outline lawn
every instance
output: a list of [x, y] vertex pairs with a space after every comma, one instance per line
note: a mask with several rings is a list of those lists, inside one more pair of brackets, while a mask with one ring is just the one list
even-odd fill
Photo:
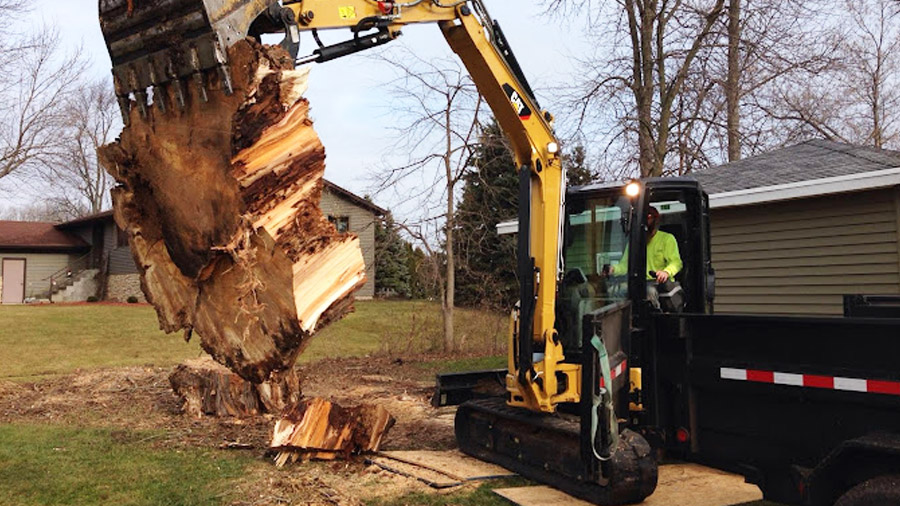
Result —
[[[0, 306], [0, 379], [17, 380], [32, 380], [51, 375], [65, 374], [80, 369], [141, 365], [170, 366], [201, 353], [197, 338], [186, 344], [180, 334], [165, 334], [159, 330], [154, 309], [145, 305], [97, 305]], [[381, 353], [407, 357], [439, 349], [442, 325], [439, 304], [421, 301], [358, 301], [355, 312], [317, 334], [299, 361], [307, 362], [329, 357], [350, 357]], [[467, 356], [501, 355], [505, 346], [506, 318], [502, 315], [470, 310], [456, 310], [455, 329]], [[452, 359], [451, 368], [465, 367], [480, 361], [468, 359], [461, 362]], [[502, 364], [502, 359], [493, 359], [492, 364]]]
[[0, 425], [0, 487], [2, 504], [79, 505], [113, 504], [120, 505], [166, 504], [175, 505], [219, 505], [228, 495], [228, 481], [239, 478], [252, 459], [231, 454], [190, 449], [178, 451], [154, 450], [146, 441], [152, 438], [152, 434], [92, 429], [77, 429], [55, 426]]

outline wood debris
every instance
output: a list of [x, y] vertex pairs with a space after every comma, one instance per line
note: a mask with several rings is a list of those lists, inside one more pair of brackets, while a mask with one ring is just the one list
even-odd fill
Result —
[[324, 460], [333, 460], [339, 458], [347, 458], [352, 454], [377, 452], [385, 435], [396, 421], [383, 406], [365, 405], [354, 407], [343, 407], [322, 398], [312, 398], [301, 401], [287, 410], [275, 426], [270, 447], [276, 451], [275, 463], [279, 468], [289, 462], [306, 461], [311, 459]]
[[305, 93], [308, 71], [294, 69], [291, 58], [280, 47], [262, 46], [248, 39], [228, 48], [235, 94], [226, 97], [214, 75], [210, 78], [208, 103], [191, 95], [183, 111], [174, 106], [176, 86], [169, 87], [168, 95], [153, 98], [170, 104], [165, 113], [153, 106], [144, 120], [133, 106], [130, 123], [118, 141], [99, 150], [100, 161], [119, 184], [112, 192], [116, 224], [127, 233], [146, 297], [156, 308], [161, 328], [168, 333], [184, 329], [187, 339], [196, 331], [206, 352], [247, 380], [259, 383], [268, 380], [273, 371], [289, 370], [315, 330], [341, 317], [351, 308], [353, 292], [365, 282], [365, 268], [357, 236], [338, 233], [319, 210], [325, 152], [313, 128]]

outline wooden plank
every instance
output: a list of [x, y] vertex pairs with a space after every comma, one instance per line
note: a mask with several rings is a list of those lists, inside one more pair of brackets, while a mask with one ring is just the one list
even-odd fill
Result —
[[[679, 505], [702, 506], [726, 506], [759, 500], [763, 497], [760, 491], [756, 486], [745, 483], [743, 477], [694, 464], [660, 465], [658, 486], [654, 494], [641, 503], [644, 506], [672, 506]], [[574, 498], [560, 491], [544, 486], [534, 486], [500, 489], [495, 489], [494, 493], [519, 506], [590, 506], [590, 503]]]

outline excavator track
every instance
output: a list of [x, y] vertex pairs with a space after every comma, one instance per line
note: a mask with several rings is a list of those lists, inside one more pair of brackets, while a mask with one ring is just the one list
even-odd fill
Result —
[[611, 459], [604, 464], [605, 478], [594, 482], [587, 476], [582, 457], [579, 420], [575, 417], [540, 414], [508, 406], [502, 398], [468, 401], [458, 407], [455, 422], [455, 435], [461, 451], [476, 458], [500, 465], [532, 480], [550, 485], [571, 495], [596, 505], [618, 505], [639, 503], [654, 492], [657, 484], [657, 465], [650, 446], [643, 437], [627, 429], [622, 432], [617, 450]]

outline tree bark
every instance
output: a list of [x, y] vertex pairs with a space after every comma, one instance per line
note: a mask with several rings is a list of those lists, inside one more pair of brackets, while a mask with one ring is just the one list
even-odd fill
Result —
[[732, 162], [740, 160], [741, 156], [740, 122], [741, 72], [740, 54], [741, 26], [741, 0], [730, 0], [728, 10], [728, 40], [727, 71], [725, 91], [726, 97], [726, 122], [728, 150], [728, 161]]
[[170, 384], [182, 402], [184, 412], [198, 418], [205, 415], [245, 417], [263, 413], [280, 413], [284, 408], [297, 402], [301, 397], [300, 379], [294, 369], [274, 374], [268, 381], [258, 384], [250, 383], [210, 358], [206, 357], [187, 361], [178, 366], [169, 377]]
[[168, 333], [184, 329], [188, 338], [196, 330], [207, 353], [253, 383], [266, 381], [273, 371], [289, 370], [315, 330], [342, 316], [351, 308], [353, 292], [365, 282], [365, 268], [357, 236], [338, 233], [319, 210], [325, 154], [308, 116], [309, 104], [302, 96], [306, 88], [307, 71], [293, 69], [292, 59], [280, 48], [259, 45], [248, 39], [228, 48], [235, 93], [226, 97], [212, 75], [208, 104], [192, 96], [183, 112], [174, 107], [174, 88], [162, 100], [167, 101], [167, 114], [151, 107], [145, 120], [139, 116], [138, 107], [132, 108], [130, 123], [117, 142], [100, 149], [101, 162], [119, 184], [112, 192], [116, 223], [127, 232], [134, 259], [141, 273], [143, 291], [157, 311], [161, 328]]
[[455, 225], [454, 193], [455, 187], [455, 179], [451, 165], [452, 147], [451, 115], [452, 104], [449, 100], [445, 112], [445, 121], [447, 150], [444, 158], [447, 186], [447, 214], [445, 222], [446, 256], [446, 281], [442, 307], [444, 343], [444, 351], [456, 351], [456, 343], [453, 323], [455, 300], [455, 258], [453, 233]]

